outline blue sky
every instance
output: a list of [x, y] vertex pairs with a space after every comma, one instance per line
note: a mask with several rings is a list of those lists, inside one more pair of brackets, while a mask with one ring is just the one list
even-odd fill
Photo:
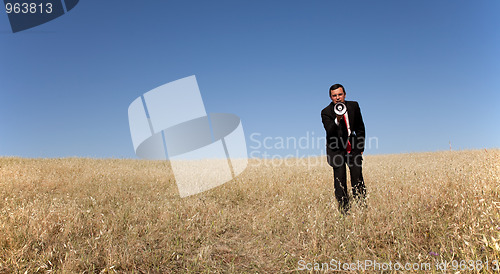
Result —
[[[307, 138], [312, 142], [325, 135], [319, 111], [329, 104], [328, 87], [336, 82], [346, 86], [347, 99], [360, 102], [368, 137], [377, 139], [365, 153], [378, 154], [448, 150], [450, 140], [453, 149], [500, 148], [500, 94], [500, 36], [499, 1], [490, 0], [480, 1], [333, 1], [89, 1], [82, 0], [72, 11], [50, 22], [22, 32], [12, 33], [6, 13], [0, 13], [0, 156], [135, 158], [128, 123], [127, 108], [132, 101], [153, 88], [190, 75], [196, 75], [207, 112], [235, 113], [241, 118], [250, 153], [276, 155], [318, 155], [322, 149], [311, 145], [307, 148], [279, 145], [280, 138]], [[267, 147], [255, 148], [267, 138]]]

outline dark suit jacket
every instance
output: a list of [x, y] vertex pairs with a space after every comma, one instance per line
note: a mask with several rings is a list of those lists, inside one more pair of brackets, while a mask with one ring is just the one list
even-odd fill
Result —
[[321, 111], [322, 122], [326, 131], [327, 153], [328, 162], [331, 166], [335, 166], [333, 162], [336, 156], [345, 155], [346, 153], [347, 141], [350, 140], [352, 149], [351, 155], [356, 155], [360, 154], [364, 151], [365, 135], [365, 128], [359, 105], [356, 101], [345, 101], [345, 105], [346, 105], [351, 132], [351, 136], [348, 135], [344, 120], [339, 121], [339, 125], [335, 124], [336, 115], [334, 112], [334, 102], [331, 103]]

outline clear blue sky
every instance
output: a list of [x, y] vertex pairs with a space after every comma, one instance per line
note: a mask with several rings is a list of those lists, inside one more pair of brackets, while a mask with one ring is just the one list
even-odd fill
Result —
[[155, 87], [191, 75], [196, 75], [207, 112], [236, 113], [242, 121], [250, 152], [267, 136], [269, 149], [257, 149], [272, 155], [298, 154], [317, 155], [323, 147], [280, 149], [279, 138], [308, 136], [312, 140], [325, 135], [319, 112], [329, 103], [328, 87], [336, 82], [346, 86], [348, 100], [358, 101], [363, 114], [368, 138], [377, 138], [378, 146], [372, 145], [365, 153], [377, 154], [447, 150], [451, 141], [453, 149], [487, 148], [500, 147], [500, 16], [500, 0], [471, 1], [451, 0], [393, 1], [235, 1], [81, 1], [73, 10], [55, 20], [26, 31], [12, 33], [4, 9], [0, 14], [0, 156], [45, 157], [102, 157], [135, 158], [128, 123], [127, 108], [133, 100]]

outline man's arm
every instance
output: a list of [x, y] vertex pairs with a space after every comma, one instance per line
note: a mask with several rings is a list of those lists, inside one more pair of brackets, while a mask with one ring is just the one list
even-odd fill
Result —
[[356, 116], [357, 118], [355, 122], [355, 129], [354, 129], [356, 133], [358, 142], [359, 142], [359, 146], [357, 146], [358, 149], [363, 152], [364, 151], [365, 139], [365, 127], [360, 109], [359, 105], [356, 101]]
[[322, 121], [328, 137], [338, 137], [340, 136], [339, 133], [340, 128], [336, 122], [336, 117], [334, 117], [330, 115], [324, 111], [321, 112]]

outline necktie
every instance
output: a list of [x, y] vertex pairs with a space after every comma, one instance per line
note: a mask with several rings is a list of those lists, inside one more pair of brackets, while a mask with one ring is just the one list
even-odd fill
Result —
[[346, 149], [348, 153], [351, 153], [352, 149], [351, 144], [349, 139], [350, 135], [350, 129], [349, 124], [348, 124], [346, 115], [344, 113], [344, 119], [343, 119], [345, 122], [348, 134], [348, 138], [347, 147]]

